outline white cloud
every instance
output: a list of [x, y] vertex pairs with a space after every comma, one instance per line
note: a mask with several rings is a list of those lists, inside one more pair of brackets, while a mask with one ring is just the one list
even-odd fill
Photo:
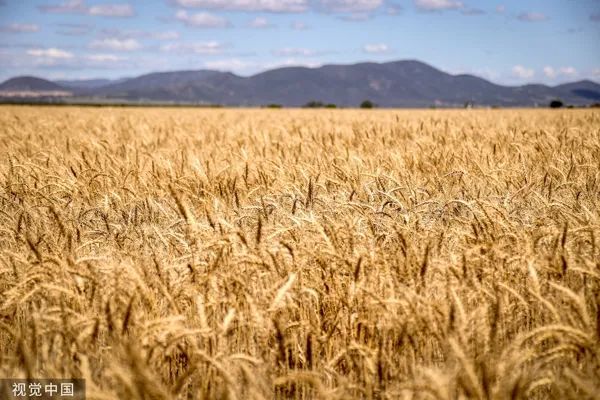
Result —
[[135, 15], [133, 7], [129, 4], [101, 4], [93, 6], [88, 9], [88, 14], [96, 16], [117, 17], [130, 17]]
[[281, 48], [283, 49], [279, 49], [272, 51], [272, 54], [279, 56], [285, 57], [298, 56], [306, 57], [315, 56], [317, 53], [313, 50], [302, 48]]
[[557, 73], [557, 72], [553, 67], [549, 66], [545, 66], [543, 69], [543, 72], [546, 77], [552, 79], [556, 77]]
[[592, 71], [592, 76], [596, 78], [599, 78], [600, 76], [600, 68], [597, 68]]
[[254, 12], [260, 11], [265, 12], [279, 12], [283, 13], [288, 12], [292, 13], [299, 12], [305, 12], [308, 8], [308, 0], [173, 0], [176, 5], [188, 8], [197, 8], [217, 10], [239, 11]]
[[518, 19], [525, 22], [535, 22], [547, 20], [548, 18], [545, 14], [536, 12], [525, 12], [518, 15], [517, 18]]
[[358, 13], [369, 12], [374, 10], [379, 7], [383, 4], [383, 0], [319, 0], [319, 7], [328, 12], [353, 13]]
[[293, 30], [297, 30], [300, 31], [309, 29], [308, 25], [303, 22], [297, 21], [293, 21], [290, 26]]
[[190, 43], [174, 43], [168, 44], [161, 46], [161, 50], [167, 52], [178, 52], [202, 54], [206, 55], [222, 53], [226, 46], [218, 41], [208, 41], [210, 42]]
[[527, 68], [521, 65], [515, 65], [512, 69], [512, 73], [514, 77], [516, 77], [520, 79], [527, 79], [531, 78], [535, 75], [535, 71], [531, 68]]
[[206, 10], [215, 10], [234, 11], [257, 12], [292, 13], [299, 13], [307, 11], [311, 8], [317, 10], [335, 13], [346, 13], [369, 12], [374, 10], [383, 5], [384, 0], [172, 0], [172, 2], [178, 6], [186, 8], [198, 8]]
[[570, 66], [566, 66], [568, 67], [563, 67], [559, 70], [562, 76], [573, 77], [577, 75], [577, 71], [574, 67]]
[[308, 61], [305, 59], [300, 60], [293, 58], [289, 58], [284, 60], [263, 64], [261, 66], [262, 69], [269, 69], [287, 67], [304, 67], [313, 68], [321, 66], [322, 64], [316, 61]]
[[544, 74], [547, 78], [552, 79], [559, 77], [563, 77], [572, 78], [578, 75], [578, 71], [572, 66], [567, 66], [559, 68], [558, 69], [550, 66], [545, 66], [543, 69]]
[[56, 48], [48, 48], [46, 49], [31, 49], [27, 51], [27, 54], [31, 56], [44, 58], [57, 59], [70, 59], [74, 57], [72, 53]]
[[96, 49], [103, 49], [117, 51], [133, 51], [141, 48], [140, 43], [135, 39], [128, 39], [108, 38], [103, 39], [95, 40], [91, 42], [90, 47]]
[[58, 4], [50, 5], [44, 5], [38, 7], [42, 12], [53, 13], [84, 13], [88, 10], [83, 0], [66, 0]]
[[57, 4], [43, 5], [38, 7], [40, 11], [47, 13], [70, 14], [85, 14], [94, 16], [115, 17], [130, 17], [136, 14], [131, 5], [127, 3], [115, 4], [100, 4], [91, 6], [87, 6], [84, 0], [65, 0]]
[[122, 57], [111, 54], [92, 54], [87, 56], [86, 55], [86, 59], [90, 61], [97, 62], [117, 62], [125, 59]]
[[379, 53], [386, 53], [390, 50], [388, 45], [383, 43], [378, 43], [376, 44], [367, 44], [363, 46], [363, 51], [366, 53], [374, 54]]
[[212, 14], [204, 12], [193, 14], [189, 14], [184, 10], [180, 10], [176, 12], [175, 18], [188, 26], [200, 28], [224, 28], [230, 26], [230, 24], [228, 20], [222, 17]]
[[461, 1], [451, 0], [413, 0], [417, 8], [424, 11], [433, 11], [454, 10], [461, 9], [465, 6]]
[[255, 63], [241, 60], [236, 58], [231, 59], [213, 60], [204, 62], [204, 67], [210, 69], [222, 71], [234, 71], [247, 70], [251, 68], [254, 68], [258, 65]]
[[256, 18], [252, 20], [249, 24], [250, 27], [258, 29], [268, 28], [273, 26], [266, 18], [262, 17], [256, 17]]
[[504, 5], [498, 5], [496, 8], [496, 12], [499, 14], [503, 14], [504, 13], [506, 9]]
[[27, 24], [13, 23], [8, 25], [0, 27], [0, 31], [2, 32], [9, 33], [30, 33], [39, 31], [39, 26], [35, 24]]
[[202, 63], [205, 68], [223, 71], [244, 72], [254, 72], [267, 70], [276, 68], [298, 66], [308, 67], [311, 68], [320, 66], [321, 64], [317, 62], [308, 61], [304, 59], [302, 60], [291, 58], [274, 62], [259, 62], [246, 60], [242, 60], [238, 58], [232, 58], [228, 59], [212, 60]]

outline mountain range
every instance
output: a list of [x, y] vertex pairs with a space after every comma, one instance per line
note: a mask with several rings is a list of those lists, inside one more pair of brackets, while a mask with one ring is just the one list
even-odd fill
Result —
[[246, 77], [227, 72], [207, 70], [160, 72], [116, 80], [101, 79], [85, 80], [59, 80], [54, 82], [34, 77], [18, 77], [10, 79], [0, 84], [0, 97], [6, 98], [15, 96], [26, 97], [21, 93], [51, 93], [43, 99], [54, 101], [52, 93], [61, 93], [61, 99], [74, 102], [83, 99], [87, 101], [164, 102], [203, 104], [218, 104], [236, 106], [258, 106], [272, 104], [294, 107], [303, 105], [313, 100], [348, 107], [356, 106], [367, 99], [381, 107], [444, 107], [463, 106], [466, 102], [478, 106], [544, 106], [554, 99], [561, 99], [564, 103], [581, 106], [600, 102], [600, 84], [587, 80], [552, 86], [533, 84], [518, 86], [502, 86], [472, 75], [465, 74], [451, 75], [414, 59], [383, 63], [361, 63], [349, 65], [325, 65], [317, 68], [297, 67], [278, 68]]

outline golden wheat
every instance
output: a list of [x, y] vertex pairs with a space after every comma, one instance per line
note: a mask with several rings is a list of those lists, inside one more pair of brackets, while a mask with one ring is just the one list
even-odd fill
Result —
[[592, 110], [414, 110], [265, 110], [0, 107], [0, 377], [84, 377], [89, 399], [319, 399], [600, 398], [600, 144], [600, 112]]

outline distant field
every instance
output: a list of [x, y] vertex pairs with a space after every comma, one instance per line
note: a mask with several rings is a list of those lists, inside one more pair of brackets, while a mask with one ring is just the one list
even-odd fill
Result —
[[589, 399], [600, 397], [600, 110], [284, 110], [34, 107], [2, 106], [0, 116], [0, 377], [85, 377], [88, 399], [510, 399], [526, 398]]

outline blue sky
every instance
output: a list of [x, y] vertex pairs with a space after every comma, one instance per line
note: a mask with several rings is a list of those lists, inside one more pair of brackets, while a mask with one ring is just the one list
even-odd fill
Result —
[[444, 0], [160, 0], [153, 1], [100, 0], [0, 0], [0, 80], [26, 74], [52, 79], [70, 79], [103, 77], [114, 78], [133, 76], [149, 72], [186, 69], [218, 69], [248, 75], [278, 66], [295, 65], [316, 66], [329, 63], [380, 62], [402, 59], [418, 59], [450, 73], [471, 73], [499, 83], [514, 84], [537, 82], [551, 84], [582, 79], [600, 80], [600, 0], [500, 0], [496, 1]]

